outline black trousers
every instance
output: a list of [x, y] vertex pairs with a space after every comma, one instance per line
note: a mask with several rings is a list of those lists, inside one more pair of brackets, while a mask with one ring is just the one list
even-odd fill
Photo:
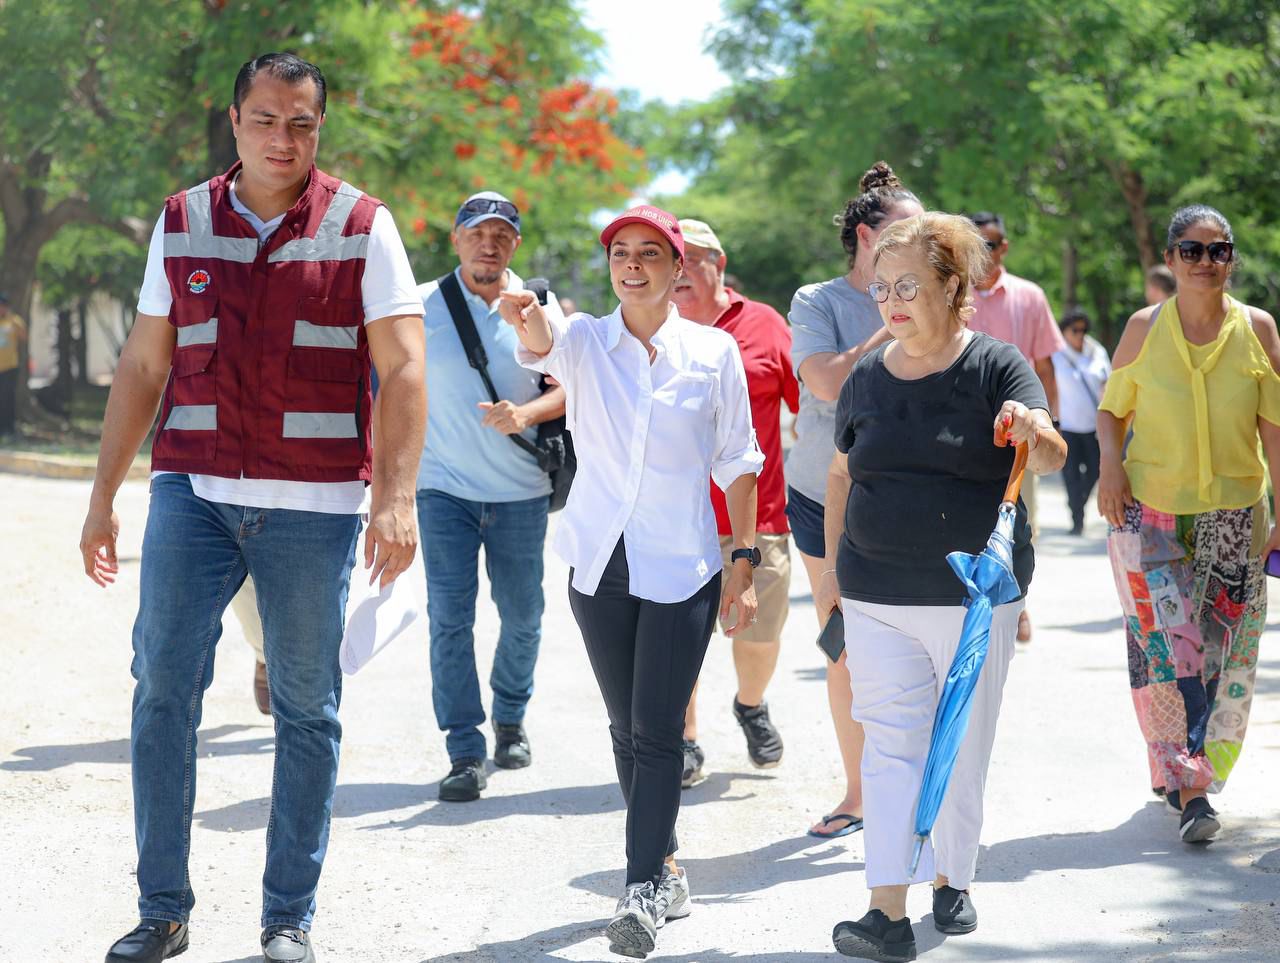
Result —
[[664, 858], [676, 851], [675, 825], [679, 809], [683, 763], [682, 745], [685, 711], [702, 666], [718, 610], [721, 580], [719, 572], [690, 598], [677, 603], [657, 603], [630, 595], [628, 567], [621, 538], [592, 597], [570, 588], [570, 606], [583, 635], [588, 655], [606, 706], [618, 778], [627, 807], [626, 836], [627, 884], [659, 881]]
[[1063, 430], [1061, 434], [1067, 443], [1068, 451], [1063, 471], [1066, 490], [1074, 528], [1080, 528], [1083, 524], [1085, 506], [1098, 480], [1099, 475], [1100, 453], [1096, 432], [1078, 433]]
[[0, 435], [12, 433], [15, 429], [16, 397], [16, 391], [18, 380], [18, 368], [14, 368], [0, 372]]

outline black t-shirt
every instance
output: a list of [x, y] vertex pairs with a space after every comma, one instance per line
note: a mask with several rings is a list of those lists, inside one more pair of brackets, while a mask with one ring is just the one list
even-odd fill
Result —
[[[883, 364], [885, 345], [859, 360], [842, 388], [837, 407], [835, 445], [847, 457], [852, 483], [837, 560], [837, 576], [842, 596], [881, 604], [957, 605], [966, 600], [966, 590], [945, 560], [949, 551], [981, 552], [992, 532], [1014, 458], [1014, 448], [993, 445], [993, 422], [1004, 401], [1015, 400], [1031, 408], [1049, 408], [1039, 377], [1014, 345], [975, 332], [955, 362], [945, 370], [910, 382], [892, 376]], [[1035, 566], [1026, 508], [1019, 498], [1014, 536], [1014, 570], [1024, 594]]]

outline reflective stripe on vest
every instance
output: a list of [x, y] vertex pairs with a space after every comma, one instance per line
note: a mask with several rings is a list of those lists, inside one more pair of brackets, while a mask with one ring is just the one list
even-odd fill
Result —
[[338, 261], [365, 258], [369, 240], [369, 234], [343, 236], [342, 232], [354, 206], [363, 194], [344, 181], [333, 198], [317, 229], [314, 238], [299, 238], [286, 242], [268, 256], [268, 263], [278, 263], [292, 261]]
[[317, 325], [305, 320], [295, 320], [295, 325], [292, 344], [296, 346], [356, 349], [359, 326], [345, 326]]
[[172, 407], [164, 426], [164, 430], [206, 430], [213, 431], [217, 429], [216, 405], [186, 405]]
[[177, 346], [182, 347], [216, 343], [218, 320], [214, 317], [202, 323], [177, 327]]
[[283, 438], [358, 438], [355, 413], [306, 412], [285, 412], [283, 416]]
[[251, 263], [257, 258], [258, 242], [255, 238], [238, 238], [213, 235], [209, 181], [186, 192], [187, 233], [165, 233], [164, 238], [164, 257], [214, 258], [241, 263]]

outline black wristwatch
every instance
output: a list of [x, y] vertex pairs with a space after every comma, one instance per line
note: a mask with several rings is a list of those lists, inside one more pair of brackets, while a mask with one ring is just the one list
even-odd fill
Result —
[[754, 547], [735, 549], [731, 554], [731, 563], [735, 562], [740, 559], [746, 559], [750, 564], [753, 569], [758, 567], [761, 563], [762, 559], [761, 553], [758, 547]]

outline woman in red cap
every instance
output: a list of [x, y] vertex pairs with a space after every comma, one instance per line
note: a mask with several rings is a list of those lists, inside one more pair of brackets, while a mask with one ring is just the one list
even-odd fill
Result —
[[[683, 713], [697, 679], [716, 618], [736, 614], [729, 636], [756, 619], [752, 573], [760, 558], [756, 545], [756, 477], [764, 461], [753, 432], [744, 368], [732, 335], [682, 318], [671, 302], [672, 289], [683, 268], [684, 242], [676, 218], [664, 210], [641, 205], [614, 219], [601, 234], [619, 307], [602, 319], [579, 313], [562, 322], [549, 318], [531, 292], [504, 292], [501, 313], [518, 332], [520, 363], [556, 378], [567, 390], [567, 419], [578, 456], [577, 477], [555, 536], [554, 549], [571, 567], [570, 601], [607, 709], [618, 776], [627, 805], [625, 890], [607, 930], [612, 951], [641, 958], [653, 949], [658, 925], [689, 913], [689, 884], [673, 858], [681, 789]], [[707, 482], [709, 473], [726, 494], [734, 540], [733, 567], [722, 588], [719, 540]]]

